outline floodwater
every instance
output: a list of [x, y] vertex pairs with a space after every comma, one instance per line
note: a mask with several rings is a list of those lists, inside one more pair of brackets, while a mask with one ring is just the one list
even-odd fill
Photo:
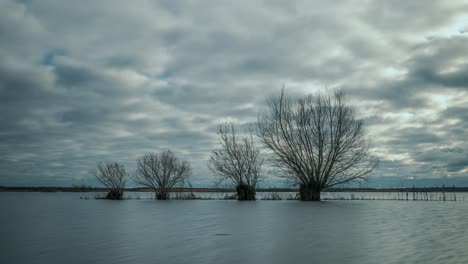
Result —
[[137, 200], [111, 201], [88, 199], [80, 199], [80, 193], [0, 193], [0, 263], [70, 263], [242, 263], [455, 263], [468, 263], [468, 201], [345, 201], [304, 202], [296, 201], [268, 201], [240, 202], [233, 200], [175, 200], [171, 201]]

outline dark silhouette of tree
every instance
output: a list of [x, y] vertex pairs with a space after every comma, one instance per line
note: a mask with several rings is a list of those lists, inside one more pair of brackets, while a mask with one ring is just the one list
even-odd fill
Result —
[[302, 201], [319, 201], [321, 191], [326, 188], [366, 178], [371, 171], [378, 165], [378, 160], [371, 154], [369, 143], [365, 140], [366, 133], [364, 129], [362, 120], [357, 118], [354, 108], [347, 104], [343, 91], [336, 91], [328, 94], [310, 95], [304, 98], [295, 98], [287, 97], [283, 89], [280, 96], [269, 100], [266, 108], [259, 116], [257, 133], [262, 143], [272, 152], [273, 164], [282, 170], [285, 177], [299, 186], [299, 196]]
[[177, 184], [182, 184], [189, 179], [192, 171], [189, 161], [183, 160], [179, 160], [172, 151], [169, 150], [161, 153], [153, 153], [147, 154], [137, 161], [137, 169], [134, 175], [133, 179], [135, 183], [151, 188], [155, 191], [156, 197], [159, 200], [166, 200], [170, 198], [171, 189]]
[[220, 181], [227, 181], [231, 183], [236, 187], [237, 197], [238, 200], [255, 200], [255, 188], [257, 183], [261, 178], [260, 173], [263, 159], [260, 155], [260, 151], [255, 145], [252, 131], [250, 130], [242, 136], [238, 136], [236, 128], [233, 123], [227, 123], [218, 127], [219, 144], [219, 148], [213, 151], [208, 164], [209, 169], [215, 174], [220, 177]]
[[106, 196], [106, 199], [119, 200], [123, 199], [123, 190], [125, 186], [126, 179], [129, 177], [125, 169], [124, 165], [120, 164], [116, 162], [98, 162], [96, 170], [94, 174], [97, 179], [105, 186], [111, 189]]

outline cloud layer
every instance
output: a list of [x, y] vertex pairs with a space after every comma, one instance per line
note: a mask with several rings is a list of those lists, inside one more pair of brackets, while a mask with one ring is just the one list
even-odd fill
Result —
[[375, 178], [396, 179], [456, 179], [468, 185], [468, 55], [468, 2], [464, 1], [361, 1], [335, 1], [328, 3], [321, 1], [196, 1], [140, 1], [136, 3], [125, 1], [24, 1], [0, 0], [0, 179], [0, 185], [51, 185], [96, 184], [89, 172], [99, 160], [114, 160], [122, 162], [132, 171], [136, 159], [147, 152], [170, 149], [193, 163], [194, 171], [193, 184], [203, 186], [211, 185], [213, 179], [206, 166], [206, 161], [216, 142], [216, 126], [228, 118], [243, 124], [255, 123], [258, 111], [268, 96], [277, 94], [284, 84], [289, 93], [306, 94], [329, 88], [343, 88], [366, 122], [376, 153], [382, 162]]

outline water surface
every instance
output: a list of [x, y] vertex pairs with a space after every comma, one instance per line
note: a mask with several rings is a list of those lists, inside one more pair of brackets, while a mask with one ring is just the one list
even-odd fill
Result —
[[216, 200], [159, 201], [149, 200], [127, 200], [123, 201], [87, 200], [78, 199], [83, 194], [73, 193], [0, 193], [0, 263], [256, 263], [445, 263], [468, 263], [468, 201], [444, 202], [438, 201], [345, 201], [306, 202], [292, 201], [266, 201], [244, 202]]

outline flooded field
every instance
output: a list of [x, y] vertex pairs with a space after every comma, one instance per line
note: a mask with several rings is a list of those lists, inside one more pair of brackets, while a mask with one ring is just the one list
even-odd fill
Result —
[[[230, 200], [183, 200], [161, 201], [138, 199], [115, 201], [80, 199], [89, 193], [0, 193], [0, 209], [2, 213], [0, 220], [0, 263], [258, 263], [468, 263], [468, 201], [463, 200], [464, 194], [457, 194], [457, 201], [436, 201], [376, 200], [328, 200], [321, 202], [302, 202], [293, 200], [241, 202]], [[384, 192], [380, 198], [391, 198]], [[150, 197], [152, 193], [144, 193]]]

